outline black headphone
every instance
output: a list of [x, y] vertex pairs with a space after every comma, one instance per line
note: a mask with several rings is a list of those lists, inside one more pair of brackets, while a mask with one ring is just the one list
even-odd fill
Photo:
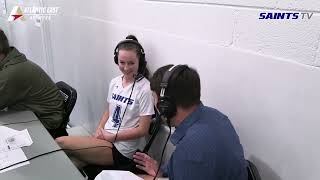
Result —
[[124, 40], [119, 42], [115, 48], [114, 51], [114, 61], [117, 65], [118, 63], [118, 58], [119, 50], [119, 46], [120, 46], [127, 43], [134, 44], [138, 46], [140, 50], [138, 51], [140, 52], [139, 57], [139, 62], [138, 73], [140, 74], [144, 74], [144, 73], [146, 66], [147, 63], [145, 59], [145, 54], [144, 50], [142, 46], [137, 40], [131, 39], [126, 39]]
[[169, 96], [166, 92], [169, 86], [169, 81], [172, 79], [176, 79], [182, 71], [183, 71], [189, 68], [187, 65], [175, 65], [177, 66], [173, 66], [164, 73], [161, 84], [160, 85], [161, 90], [160, 93], [160, 100], [158, 104], [158, 109], [159, 107], [160, 114], [167, 118], [169, 124], [170, 122], [170, 118], [171, 118], [175, 115], [177, 110], [176, 108], [176, 104], [170, 94]]

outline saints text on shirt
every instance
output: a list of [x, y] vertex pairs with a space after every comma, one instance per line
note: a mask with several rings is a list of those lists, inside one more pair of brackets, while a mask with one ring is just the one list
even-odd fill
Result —
[[125, 103], [127, 103], [129, 105], [133, 104], [134, 100], [132, 99], [130, 99], [126, 97], [113, 93], [112, 94], [112, 99], [113, 99], [120, 102]]

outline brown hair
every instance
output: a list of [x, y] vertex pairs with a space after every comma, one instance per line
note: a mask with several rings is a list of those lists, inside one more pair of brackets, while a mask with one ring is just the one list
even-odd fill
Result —
[[8, 54], [10, 49], [7, 37], [2, 29], [0, 29], [0, 54], [8, 55], [6, 54]]

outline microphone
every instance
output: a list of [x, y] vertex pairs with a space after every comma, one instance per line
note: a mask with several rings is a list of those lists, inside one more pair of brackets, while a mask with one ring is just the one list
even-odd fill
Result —
[[133, 77], [136, 82], [138, 82], [143, 79], [144, 76], [141, 74], [133, 74]]

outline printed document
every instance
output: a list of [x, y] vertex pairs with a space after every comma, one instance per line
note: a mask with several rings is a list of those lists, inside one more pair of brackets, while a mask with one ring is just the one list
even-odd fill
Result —
[[[21, 148], [22, 147], [26, 146], [30, 146], [33, 142], [27, 129], [20, 131], [15, 130], [4, 126], [0, 126], [0, 169], [4, 168], [19, 162], [27, 160], [27, 158]], [[27, 162], [22, 163], [0, 171], [0, 173], [1, 173], [20, 167], [25, 165], [30, 164], [28, 160]]]

